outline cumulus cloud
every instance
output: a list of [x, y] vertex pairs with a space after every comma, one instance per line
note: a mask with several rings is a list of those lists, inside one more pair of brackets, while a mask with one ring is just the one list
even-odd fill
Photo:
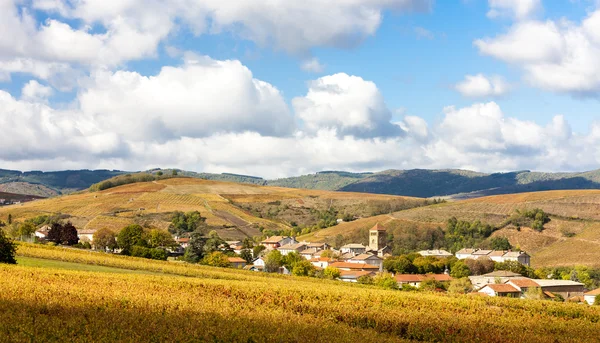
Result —
[[504, 17], [508, 17], [520, 20], [528, 18], [541, 11], [542, 7], [541, 0], [489, 0], [490, 11], [486, 15], [491, 18]]
[[34, 80], [30, 80], [23, 88], [21, 98], [28, 101], [35, 102], [45, 102], [53, 93], [53, 89], [50, 87], [42, 85], [38, 82]]
[[360, 77], [340, 73], [323, 77], [309, 83], [309, 89], [306, 96], [294, 98], [292, 102], [296, 114], [303, 122], [308, 130], [313, 132], [323, 129], [335, 129], [341, 136], [350, 135], [361, 137], [374, 137], [397, 136], [403, 133], [402, 128], [390, 122], [392, 115], [375, 83], [365, 80]]
[[301, 65], [302, 70], [309, 72], [316, 73], [322, 73], [325, 69], [325, 65], [321, 64], [318, 58], [310, 58], [312, 59], [305, 60]]
[[[323, 46], [344, 48], [355, 46], [367, 37], [373, 35], [381, 24], [382, 12], [386, 10], [407, 11], [426, 11], [431, 9], [433, 0], [338, 0], [332, 1], [308, 0], [300, 3], [286, 0], [264, 1], [231, 1], [209, 0], [186, 1], [146, 0], [115, 1], [95, 0], [75, 1], [35, 0], [30, 4], [17, 0], [5, 0], [0, 3], [0, 77], [6, 79], [15, 68], [1, 68], [5, 64], [13, 64], [22, 59], [27, 58], [36, 64], [61, 63], [75, 64], [84, 68], [120, 66], [127, 62], [155, 56], [157, 48], [170, 34], [182, 26], [197, 35], [227, 32], [239, 37], [294, 54], [305, 55], [313, 47]], [[34, 10], [57, 14], [59, 19], [54, 18], [38, 24]], [[81, 22], [83, 26], [75, 27], [71, 22]], [[22, 67], [19, 71], [30, 72]], [[100, 30], [90, 30], [97, 26]], [[312, 69], [319, 67], [314, 63]]]
[[266, 136], [290, 135], [294, 128], [293, 119], [285, 102], [278, 89], [268, 83], [254, 78], [251, 71], [237, 60], [216, 61], [208, 57], [187, 54], [184, 65], [176, 67], [163, 67], [158, 75], [147, 77], [134, 72], [121, 71], [115, 72], [99, 72], [93, 75], [91, 82], [78, 96], [78, 102], [84, 115], [95, 118], [103, 129], [140, 139], [148, 137], [162, 141], [180, 136], [193, 137], [207, 136], [217, 132], [233, 132], [254, 131]]
[[454, 88], [464, 96], [473, 98], [492, 97], [502, 96], [506, 94], [510, 91], [510, 85], [501, 77], [496, 75], [489, 77], [482, 74], [475, 75], [466, 75], [464, 80], [455, 85]]
[[524, 71], [525, 78], [529, 83], [542, 89], [581, 96], [592, 96], [597, 97], [600, 93], [600, 66], [597, 62], [600, 58], [600, 9], [588, 15], [580, 24], [567, 21], [529, 21], [517, 23], [509, 29], [507, 33], [495, 37], [476, 40], [474, 43], [481, 53], [518, 66]]

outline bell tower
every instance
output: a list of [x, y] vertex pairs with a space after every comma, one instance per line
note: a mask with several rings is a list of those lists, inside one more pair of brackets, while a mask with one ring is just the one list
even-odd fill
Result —
[[378, 223], [374, 227], [369, 230], [369, 249], [377, 252], [387, 246], [387, 240], [386, 229]]

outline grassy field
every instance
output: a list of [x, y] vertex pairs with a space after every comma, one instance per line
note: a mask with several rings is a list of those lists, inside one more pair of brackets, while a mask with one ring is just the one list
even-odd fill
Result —
[[[89, 341], [106, 342], [136, 341], [217, 342], [391, 342], [414, 341], [451, 342], [595, 342], [600, 328], [600, 308], [552, 302], [442, 295], [433, 293], [389, 291], [371, 287], [317, 279], [293, 277], [146, 260], [58, 248], [20, 245], [18, 254], [30, 258], [21, 266], [0, 265], [0, 335], [6, 342], [85, 342]], [[82, 264], [160, 273], [154, 275], [134, 274], [101, 270], [71, 270], [67, 267]], [[31, 258], [64, 261], [57, 265], [47, 261], [33, 267]]]
[[[376, 195], [269, 187], [186, 178], [174, 178], [151, 182], [130, 184], [98, 192], [85, 192], [8, 207], [0, 208], [0, 220], [6, 221], [8, 214], [12, 214], [14, 220], [22, 220], [43, 214], [61, 213], [71, 215], [70, 219], [78, 228], [91, 229], [107, 228], [117, 230], [133, 222], [166, 229], [170, 221], [170, 214], [175, 211], [198, 211], [206, 218], [208, 224], [217, 228], [220, 235], [225, 238], [238, 239], [259, 234], [258, 228], [273, 229], [289, 229], [289, 222], [300, 221], [292, 215], [297, 212], [311, 216], [313, 221], [315, 216], [312, 210], [324, 210], [333, 207], [343, 210], [349, 210], [362, 215], [368, 204], [394, 202], [411, 204], [421, 203], [420, 199], [380, 195]], [[274, 210], [286, 208], [289, 216], [279, 215], [264, 218], [259, 212], [268, 209]], [[229, 229], [234, 226], [239, 229]]]

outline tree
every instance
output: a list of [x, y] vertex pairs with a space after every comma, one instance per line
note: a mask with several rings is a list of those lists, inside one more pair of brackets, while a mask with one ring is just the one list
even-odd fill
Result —
[[436, 280], [432, 277], [427, 277], [426, 279], [422, 281], [419, 287], [420, 290], [427, 291], [435, 291], [438, 289], [443, 289], [444, 285], [440, 282]]
[[178, 175], [178, 171], [174, 169], [173, 171], [172, 169], [172, 176], [177, 176]]
[[197, 231], [201, 228], [205, 227], [206, 218], [201, 216], [200, 212], [196, 211], [193, 211], [185, 213], [178, 211], [173, 214], [169, 228], [169, 232], [176, 235], [181, 235], [185, 233], [189, 233]]
[[31, 223], [26, 221], [25, 223], [19, 224], [18, 225], [18, 229], [17, 233], [18, 237], [22, 239], [23, 238], [30, 237], [35, 233], [36, 229], [35, 225]]
[[171, 235], [167, 231], [157, 229], [153, 229], [145, 234], [145, 239], [149, 248], [173, 248], [177, 246], [177, 244]]
[[323, 251], [322, 250], [320, 257], [327, 258], [334, 258], [335, 254], [332, 250], [328, 249]]
[[289, 253], [282, 258], [282, 263], [288, 270], [292, 270], [298, 262], [306, 261], [299, 253], [294, 251]]
[[207, 238], [200, 233], [196, 232], [191, 234], [189, 244], [185, 250], [183, 258], [186, 262], [193, 263], [198, 263], [204, 256], [204, 247], [206, 243]]
[[9, 213], [8, 215], [7, 222], [9, 225], [12, 224], [13, 220], [12, 218], [12, 214]]
[[265, 257], [265, 271], [270, 272], [277, 272], [279, 269], [283, 264], [283, 257], [279, 251], [277, 250], [271, 250]]
[[372, 277], [368, 275], [363, 275], [358, 278], [357, 281], [358, 284], [373, 285], [374, 283], [373, 277]]
[[509, 241], [508, 238], [504, 237], [495, 237], [491, 239], [491, 248], [494, 250], [511, 250], [512, 246]]
[[595, 297], [594, 304], [594, 305], [599, 306], [600, 306], [600, 295], [598, 295]]
[[79, 239], [77, 233], [77, 229], [69, 222], [65, 223], [67, 224], [53, 223], [48, 233], [47, 238], [48, 241], [53, 242], [57, 244], [68, 245], [74, 245], [78, 243]]
[[141, 226], [136, 224], [131, 225], [127, 226], [120, 231], [118, 235], [117, 240], [119, 246], [122, 250], [122, 254], [127, 255], [131, 255], [131, 250], [133, 246], [145, 246], [146, 244], [143, 238], [144, 234], [144, 230]]
[[158, 175], [156, 176], [160, 176], [158, 177], [163, 176], [163, 172], [162, 171], [158, 171], [156, 174]]
[[340, 270], [334, 267], [329, 266], [325, 268], [323, 272], [324, 277], [328, 278], [329, 279], [336, 279], [340, 277], [341, 275], [341, 274]]
[[0, 228], [0, 263], [12, 264], [16, 264], [15, 256], [16, 252], [16, 244], [6, 236], [5, 232]]
[[495, 265], [494, 261], [489, 258], [482, 258], [484, 257], [476, 259], [466, 259], [464, 262], [470, 270], [472, 275], [481, 275], [486, 274], [491, 272], [495, 270]]
[[448, 292], [450, 293], [461, 294], [466, 294], [472, 292], [473, 288], [473, 286], [469, 278], [468, 277], [465, 277], [461, 278], [456, 278], [450, 282], [450, 284], [448, 288]]
[[394, 277], [389, 273], [378, 273], [373, 279], [373, 284], [382, 288], [391, 289], [398, 289], [398, 284]]
[[529, 287], [525, 293], [525, 298], [529, 299], [538, 300], [542, 300], [544, 299], [544, 295], [543, 290], [539, 287]]
[[254, 247], [252, 251], [253, 251], [253, 256], [256, 258], [258, 258], [263, 251], [266, 250], [266, 247], [262, 245], [258, 245]]
[[230, 262], [228, 261], [228, 257], [224, 253], [217, 251], [216, 251], [206, 255], [205, 255], [201, 262], [201, 264], [207, 265], [209, 266], [227, 268], [231, 266]]
[[451, 268], [451, 270], [450, 274], [453, 278], [458, 279], [465, 278], [471, 275], [471, 273], [469, 267], [462, 260], [458, 260]]
[[116, 237], [115, 233], [110, 230], [106, 228], [103, 228], [96, 231], [93, 236], [93, 240], [95, 248], [99, 250], [105, 250], [114, 251], [118, 246], [116, 241]]
[[296, 276], [313, 276], [315, 271], [315, 267], [308, 261], [304, 259], [301, 261], [299, 261], [295, 263], [292, 269], [292, 274]]
[[250, 249], [242, 249], [240, 252], [240, 258], [244, 259], [247, 263], [251, 263], [253, 261], [253, 257], [252, 252]]
[[384, 269], [391, 273], [406, 274], [411, 274], [416, 272], [416, 269], [412, 262], [405, 256], [401, 256], [395, 257], [390, 257], [384, 260], [383, 265]]

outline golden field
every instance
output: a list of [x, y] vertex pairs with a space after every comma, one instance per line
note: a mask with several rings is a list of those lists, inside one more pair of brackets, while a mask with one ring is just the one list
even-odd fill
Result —
[[8, 342], [84, 342], [161, 341], [196, 342], [202, 341], [219, 342], [391, 342], [414, 341], [461, 342], [595, 342], [600, 328], [600, 308], [563, 303], [448, 295], [420, 292], [403, 292], [317, 279], [281, 276], [168, 262], [153, 261], [59, 248], [20, 245], [18, 254], [50, 260], [55, 259], [80, 263], [150, 271], [153, 275], [86, 271], [2, 265], [0, 270], [0, 335]]

